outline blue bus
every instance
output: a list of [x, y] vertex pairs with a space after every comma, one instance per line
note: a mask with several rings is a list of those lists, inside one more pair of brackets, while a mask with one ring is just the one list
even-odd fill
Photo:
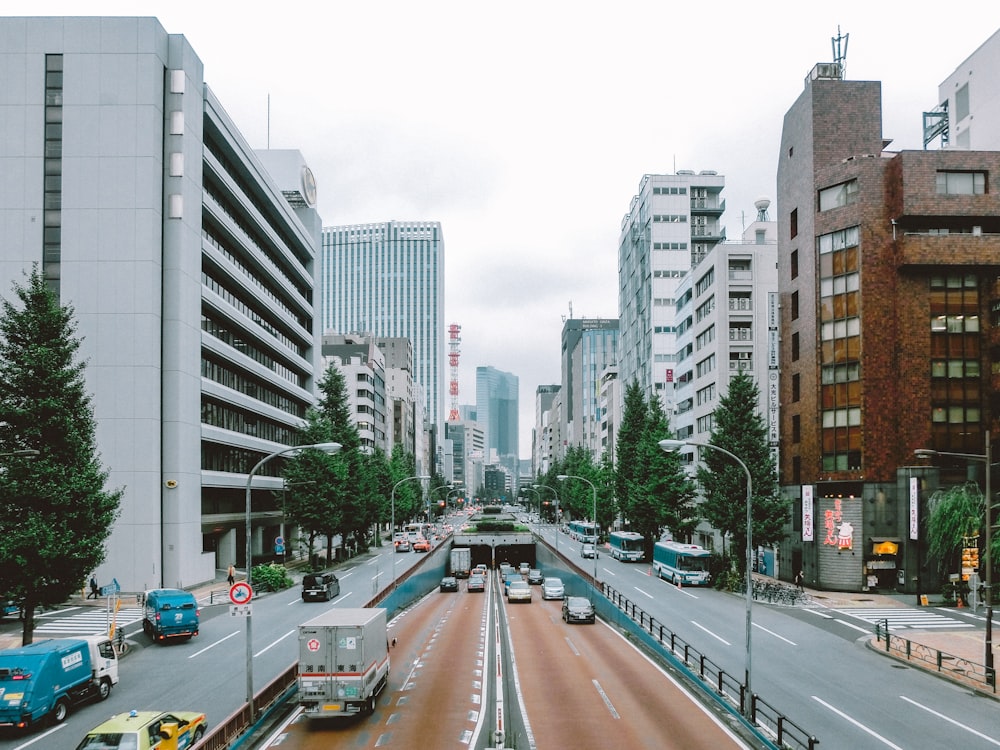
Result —
[[654, 545], [653, 560], [653, 567], [657, 576], [674, 584], [699, 585], [708, 585], [710, 576], [709, 571], [711, 552], [697, 545], [680, 543], [673, 542], [658, 542]]
[[628, 531], [613, 531], [609, 537], [610, 553], [613, 558], [624, 561], [638, 562], [644, 558], [644, 537], [636, 532]]
[[573, 541], [580, 541], [586, 543], [597, 544], [597, 533], [595, 523], [584, 521], [572, 521], [567, 524], [567, 532]]

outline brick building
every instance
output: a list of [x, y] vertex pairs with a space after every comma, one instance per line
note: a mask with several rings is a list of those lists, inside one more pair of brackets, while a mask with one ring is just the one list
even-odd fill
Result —
[[913, 592], [939, 590], [936, 561], [928, 561], [921, 545], [927, 498], [940, 483], [984, 466], [964, 458], [931, 467], [913, 456], [917, 448], [974, 455], [983, 453], [986, 430], [997, 414], [993, 372], [1000, 372], [1000, 283], [1000, 152], [951, 150], [887, 152], [882, 130], [880, 82], [842, 80], [839, 64], [818, 64], [806, 79], [804, 91], [785, 116], [778, 167], [778, 264], [781, 307], [781, 420], [780, 485], [792, 506], [787, 540], [778, 559], [783, 579], [803, 569], [807, 583], [834, 590], [893, 588]]

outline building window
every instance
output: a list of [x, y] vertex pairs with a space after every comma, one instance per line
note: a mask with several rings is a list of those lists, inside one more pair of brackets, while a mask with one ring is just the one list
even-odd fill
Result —
[[799, 317], [799, 291], [792, 292], [791, 301], [791, 316], [792, 320], [797, 320]]
[[987, 176], [985, 171], [938, 171], [936, 177], [937, 194], [963, 195], [986, 194]]
[[819, 191], [819, 211], [826, 211], [835, 208], [853, 204], [857, 202], [858, 196], [858, 184], [856, 178], [824, 189]]
[[967, 83], [956, 91], [955, 98], [955, 123], [960, 122], [968, 116], [970, 111], [969, 106], [969, 88]]
[[795, 279], [799, 276], [799, 265], [798, 250], [794, 250], [791, 254], [790, 259], [790, 278]]
[[798, 232], [797, 209], [792, 209], [790, 216], [790, 238], [794, 238], [797, 236]]
[[800, 400], [801, 394], [801, 379], [800, 374], [797, 373], [792, 376], [792, 402], [796, 403]]
[[792, 442], [797, 443], [801, 442], [801, 419], [800, 415], [792, 415]]
[[792, 333], [791, 348], [791, 355], [792, 361], [798, 361], [800, 352], [799, 337], [799, 332]]

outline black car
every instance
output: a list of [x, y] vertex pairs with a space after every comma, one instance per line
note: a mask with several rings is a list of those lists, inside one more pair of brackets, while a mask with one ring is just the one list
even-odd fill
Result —
[[564, 599], [562, 607], [562, 619], [568, 623], [576, 622], [589, 623], [593, 624], [595, 621], [595, 610], [593, 605], [587, 598], [572, 596]]
[[478, 575], [471, 575], [468, 580], [467, 591], [472, 592], [474, 591], [479, 592], [485, 592], [486, 586], [486, 581], [485, 577]]
[[303, 601], [317, 600], [322, 601], [328, 601], [340, 595], [340, 587], [339, 580], [333, 572], [317, 572], [304, 575], [302, 581], [302, 589], [301, 596]]
[[440, 583], [440, 592], [457, 592], [459, 588], [458, 580], [452, 576], [445, 576]]
[[527, 576], [527, 580], [529, 584], [536, 585], [541, 585], [544, 579], [542, 572], [538, 569], [530, 569]]

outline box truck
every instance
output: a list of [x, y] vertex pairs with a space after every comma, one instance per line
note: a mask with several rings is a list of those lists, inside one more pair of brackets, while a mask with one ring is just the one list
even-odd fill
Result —
[[10, 726], [25, 729], [48, 718], [55, 724], [64, 721], [71, 707], [94, 698], [104, 700], [110, 695], [111, 689], [118, 681], [118, 658], [111, 641], [107, 636], [89, 636], [72, 639], [47, 639], [26, 646], [0, 650], [0, 726]]
[[452, 549], [450, 559], [451, 575], [457, 578], [467, 578], [470, 576], [471, 562], [471, 549], [467, 547], [457, 547]]
[[298, 701], [305, 715], [313, 718], [344, 717], [374, 712], [378, 696], [387, 685], [390, 666], [388, 650], [387, 610], [379, 608], [334, 608], [299, 626]]

